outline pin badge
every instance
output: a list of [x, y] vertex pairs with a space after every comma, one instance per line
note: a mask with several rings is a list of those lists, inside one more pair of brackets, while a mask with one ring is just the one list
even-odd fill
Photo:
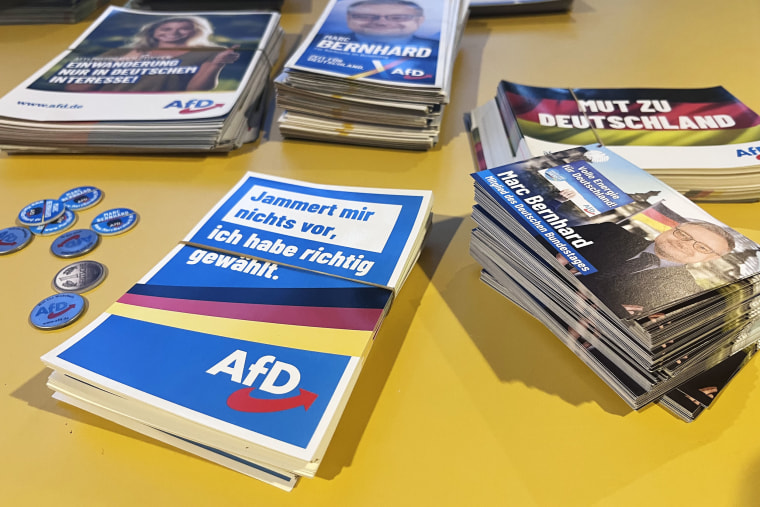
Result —
[[79, 318], [85, 311], [87, 304], [86, 300], [80, 295], [71, 293], [60, 293], [49, 297], [39, 302], [30, 313], [29, 320], [32, 325], [39, 329], [48, 330], [57, 329], [69, 325]]
[[129, 230], [135, 226], [139, 217], [137, 213], [130, 209], [126, 208], [116, 208], [104, 212], [94, 218], [91, 223], [91, 228], [96, 232], [103, 235], [115, 235], [120, 234]]
[[32, 233], [26, 227], [9, 227], [4, 229], [0, 230], [0, 255], [12, 253], [20, 250], [30, 243], [33, 237]]
[[30, 231], [37, 235], [46, 236], [59, 233], [71, 227], [76, 221], [76, 214], [69, 209], [65, 209], [63, 215], [55, 221], [42, 225], [30, 227]]
[[83, 210], [92, 207], [102, 200], [103, 196], [103, 192], [98, 188], [90, 186], [82, 186], [80, 187], [74, 188], [62, 194], [59, 199], [67, 209], [75, 211]]
[[18, 214], [18, 220], [20, 224], [28, 226], [43, 225], [56, 220], [64, 214], [65, 208], [61, 201], [54, 199], [43, 199], [32, 203], [24, 207]]
[[93, 250], [100, 243], [100, 238], [98, 234], [91, 230], [87, 229], [77, 229], [65, 233], [54, 239], [51, 245], [51, 252], [58, 257], [66, 258], [77, 257], [85, 254]]
[[62, 292], [81, 294], [90, 290], [98, 286], [106, 277], [107, 271], [104, 265], [98, 262], [90, 260], [81, 260], [73, 263], [61, 269], [55, 276], [53, 282], [53, 286], [57, 291]]

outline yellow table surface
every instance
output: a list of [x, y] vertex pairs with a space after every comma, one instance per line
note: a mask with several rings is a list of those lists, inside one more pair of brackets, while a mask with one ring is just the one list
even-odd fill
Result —
[[[756, 111], [760, 111], [760, 66], [758, 62], [760, 4], [755, 0], [576, 0], [572, 13], [469, 20], [463, 39], [438, 147], [425, 153], [285, 140], [271, 124], [259, 142], [222, 156], [0, 156], [0, 227], [11, 226], [22, 206], [80, 185], [95, 185], [106, 192], [103, 203], [80, 214], [79, 224], [86, 227], [97, 212], [113, 207], [132, 207], [142, 216], [136, 229], [108, 239], [86, 257], [106, 264], [110, 273], [103, 285], [86, 295], [91, 307], [80, 321], [62, 330], [42, 332], [26, 322], [33, 305], [50, 294], [52, 277], [66, 262], [49, 254], [50, 238], [37, 238], [25, 250], [0, 258], [0, 418], [0, 505], [296, 505], [300, 506], [447, 505], [585, 506], [590, 505], [757, 505], [760, 470], [760, 361], [753, 359], [698, 421], [687, 425], [656, 405], [635, 413], [539, 323], [479, 281], [479, 267], [468, 254], [473, 162], [461, 115], [494, 96], [499, 79], [543, 86], [592, 87], [699, 87], [722, 85]], [[82, 328], [147, 272], [247, 170], [328, 184], [433, 189], [435, 222], [428, 244], [384, 324], [316, 478], [303, 479], [290, 494], [52, 400], [40, 356]], [[0, 94], [4, 94], [58, 54], [88, 26], [95, 16], [77, 25], [0, 26]], [[327, 0], [286, 0], [282, 20], [289, 48], [317, 19]], [[703, 206], [716, 217], [760, 242], [759, 204], [715, 204]]]

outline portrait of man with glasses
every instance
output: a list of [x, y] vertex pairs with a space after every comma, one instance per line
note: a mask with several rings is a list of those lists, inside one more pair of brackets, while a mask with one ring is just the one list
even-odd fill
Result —
[[582, 249], [581, 253], [598, 271], [592, 274], [578, 277], [580, 281], [621, 318], [646, 316], [648, 311], [699, 293], [707, 289], [698, 284], [688, 268], [695, 265], [703, 266], [728, 254], [735, 248], [735, 241], [731, 232], [717, 224], [701, 221], [685, 221], [660, 233], [652, 241], [613, 222], [603, 222], [575, 227], [575, 231], [593, 244]]
[[422, 42], [428, 44], [435, 41], [419, 38], [414, 35], [425, 20], [423, 9], [415, 2], [404, 0], [358, 0], [350, 5], [347, 10], [347, 26], [357, 41], [364, 42], [380, 42], [390, 44], [418, 44]]
[[438, 58], [446, 53], [446, 44], [453, 44], [451, 39], [442, 40], [445, 34], [452, 35], [452, 8], [460, 4], [451, 0], [332, 0], [329, 5], [308, 44], [296, 57], [296, 66], [369, 81], [392, 82], [411, 87], [428, 86], [442, 86], [445, 75], [444, 62]]

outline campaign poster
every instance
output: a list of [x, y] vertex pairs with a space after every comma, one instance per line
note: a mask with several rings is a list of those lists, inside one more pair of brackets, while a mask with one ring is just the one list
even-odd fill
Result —
[[295, 60], [294, 66], [305, 69], [320, 71], [353, 79], [370, 80], [402, 84], [432, 86], [440, 82], [439, 72], [442, 67], [439, 57], [445, 53], [442, 43], [445, 39], [445, 27], [449, 3], [436, 0], [418, 0], [401, 4], [373, 4], [357, 0], [336, 0], [327, 9], [316, 32], [308, 45]]
[[237, 91], [266, 31], [271, 19], [269, 14], [238, 13], [234, 14], [204, 13], [149, 13], [111, 8], [75, 42], [72, 50], [29, 85], [28, 89], [65, 92], [90, 93], [160, 93]]

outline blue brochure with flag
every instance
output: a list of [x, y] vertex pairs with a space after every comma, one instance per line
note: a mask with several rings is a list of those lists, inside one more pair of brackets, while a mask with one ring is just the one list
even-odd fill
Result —
[[[404, 256], [415, 259], [429, 211], [429, 192], [324, 187], [251, 173], [245, 176], [186, 239], [87, 327], [41, 359], [55, 371], [48, 382], [59, 398], [131, 428], [288, 490], [300, 475], [313, 476], [332, 435], [400, 281]], [[326, 263], [324, 271], [337, 270], [341, 276], [288, 266], [278, 260], [296, 259], [308, 249], [354, 259], [347, 268]], [[331, 232], [322, 244], [305, 236], [303, 217]], [[303, 203], [300, 210], [270, 203], [277, 211], [277, 219], [263, 202], [268, 195]], [[341, 227], [340, 220], [363, 223], [367, 229], [373, 228], [372, 213], [381, 218], [376, 232]], [[248, 201], [256, 196], [249, 218], [241, 218], [239, 203]], [[352, 219], [339, 216], [350, 204], [360, 211]], [[259, 214], [265, 215], [260, 228], [243, 223]], [[302, 264], [321, 266], [318, 255], [310, 262], [311, 252]], [[337, 220], [317, 223], [320, 212]], [[293, 234], [281, 234], [275, 229], [284, 228]]]

